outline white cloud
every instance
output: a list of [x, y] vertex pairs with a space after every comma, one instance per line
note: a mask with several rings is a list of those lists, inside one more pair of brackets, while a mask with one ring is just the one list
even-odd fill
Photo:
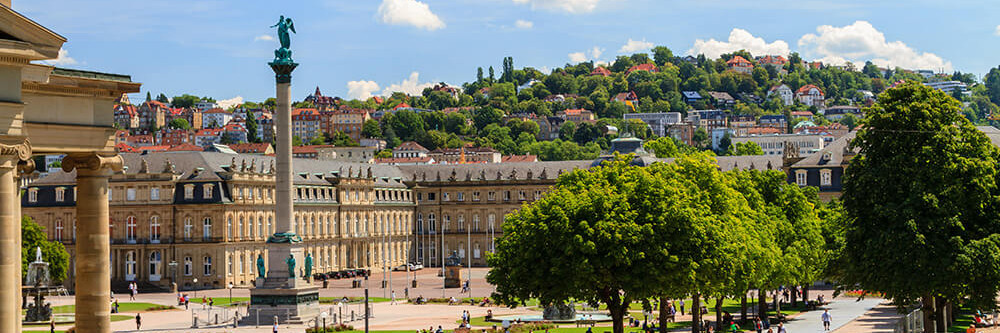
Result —
[[422, 94], [423, 88], [432, 87], [433, 83], [426, 82], [421, 84], [419, 81], [419, 73], [415, 71], [410, 74], [408, 78], [399, 83], [395, 83], [388, 86], [383, 90], [382, 95], [386, 96], [390, 95], [394, 92], [402, 92], [412, 96], [418, 95]]
[[254, 37], [254, 41], [272, 41], [275, 39], [270, 35], [266, 34], [262, 34], [264, 35], [261, 35]]
[[57, 58], [55, 59], [43, 61], [41, 62], [53, 66], [65, 66], [79, 63], [73, 58], [68, 56], [68, 51], [61, 48], [58, 52]]
[[431, 31], [444, 28], [445, 24], [438, 16], [431, 11], [426, 3], [414, 0], [383, 0], [378, 9], [378, 18], [383, 23], [394, 25], [409, 25], [421, 29]]
[[910, 69], [921, 69], [952, 71], [952, 63], [932, 53], [916, 51], [901, 41], [887, 41], [884, 34], [876, 29], [868, 21], [857, 21], [852, 24], [842, 27], [835, 27], [828, 25], [824, 25], [817, 27], [818, 34], [806, 34], [798, 41], [798, 45], [806, 55], [814, 56], [822, 61], [832, 63], [843, 63], [847, 61], [861, 61], [870, 60], [878, 66], [887, 67], [900, 67]]
[[538, 8], [554, 11], [562, 11], [573, 14], [590, 12], [594, 10], [596, 6], [601, 0], [512, 0], [516, 3], [521, 4], [530, 4], [533, 9]]
[[618, 51], [620, 53], [633, 53], [641, 51], [647, 51], [653, 47], [653, 43], [648, 42], [644, 39], [640, 41], [634, 40], [630, 38]]
[[570, 62], [574, 64], [587, 61], [591, 59], [597, 61], [598, 58], [603, 54], [604, 50], [596, 46], [591, 49], [587, 51], [570, 53], [568, 55]]
[[1000, 36], [1000, 25], [998, 25], [995, 29], [995, 34], [999, 36]]
[[693, 55], [703, 54], [709, 58], [717, 58], [722, 54], [734, 52], [734, 51], [745, 50], [754, 55], [788, 55], [790, 51], [788, 43], [782, 40], [778, 40], [768, 43], [762, 38], [754, 36], [746, 30], [735, 28], [731, 31], [727, 41], [720, 41], [713, 39], [706, 40], [696, 39], [694, 45], [687, 53]]
[[245, 101], [244, 100], [242, 96], [237, 96], [232, 98], [223, 100], [217, 100], [216, 102], [219, 106], [220, 108], [227, 109], [234, 106], [241, 104]]
[[347, 94], [350, 99], [366, 100], [371, 97], [372, 97], [375, 92], [379, 90], [379, 85], [374, 81], [358, 80], [360, 81], [351, 81], [347, 82], [348, 92]]
[[578, 63], [587, 61], [587, 57], [585, 53], [583, 52], [575, 52], [573, 53], [569, 53], [568, 56], [571, 63]]
[[515, 27], [521, 29], [529, 29], [533, 28], [533, 22], [519, 19], [515, 21]]

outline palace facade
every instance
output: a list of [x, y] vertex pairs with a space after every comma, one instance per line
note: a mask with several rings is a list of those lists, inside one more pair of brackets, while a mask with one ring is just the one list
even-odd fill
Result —
[[[457, 253], [464, 265], [486, 266], [486, 257], [502, 233], [504, 217], [522, 205], [541, 198], [564, 172], [592, 167], [601, 161], [529, 162], [392, 166], [305, 159], [294, 161], [294, 211], [297, 231], [315, 262], [314, 272], [328, 272], [354, 268], [380, 270], [415, 262], [428, 266], [440, 266], [446, 256]], [[150, 154], [123, 153], [124, 171], [112, 174], [109, 187], [111, 248], [111, 279], [116, 282], [139, 281], [167, 288], [175, 281], [180, 289], [221, 288], [230, 284], [249, 287], [256, 279], [256, 256], [267, 256], [265, 241], [274, 231], [274, 182], [272, 157], [205, 152], [166, 152]], [[26, 187], [22, 202], [23, 212], [44, 227], [50, 239], [64, 243], [75, 262], [76, 172], [55, 171]], [[782, 156], [718, 156], [720, 169], [782, 169]], [[646, 157], [635, 160], [645, 163], [670, 160]]]

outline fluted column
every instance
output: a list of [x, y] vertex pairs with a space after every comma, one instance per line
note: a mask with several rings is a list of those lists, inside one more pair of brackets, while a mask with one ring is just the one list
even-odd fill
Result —
[[19, 332], [21, 328], [21, 225], [20, 221], [21, 217], [20, 199], [18, 185], [18, 166], [30, 161], [31, 148], [26, 138], [20, 137], [1, 137], [0, 142], [0, 332]]
[[111, 333], [110, 314], [111, 310], [110, 299], [110, 249], [108, 183], [113, 172], [122, 170], [123, 160], [119, 155], [87, 154], [72, 154], [65, 157], [62, 163], [63, 170], [67, 172], [76, 169], [77, 195], [77, 239], [76, 243], [75, 308], [76, 331], [82, 333]]

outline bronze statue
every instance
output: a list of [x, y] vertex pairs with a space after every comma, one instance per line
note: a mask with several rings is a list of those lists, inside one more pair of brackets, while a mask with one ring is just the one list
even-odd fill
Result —
[[306, 255], [305, 260], [305, 271], [304, 278], [308, 279], [308, 278], [312, 276], [313, 260], [311, 253]]
[[292, 62], [292, 53], [290, 49], [290, 40], [289, 29], [292, 33], [296, 33], [293, 23], [292, 18], [286, 18], [282, 15], [277, 23], [270, 28], [277, 27], [278, 36], [281, 47], [275, 51], [275, 62]]
[[295, 270], [296, 262], [294, 256], [290, 254], [288, 259], [286, 259], [286, 263], [288, 267], [289, 277], [290, 278], [294, 278], [295, 276]]
[[261, 254], [259, 254], [256, 263], [258, 275], [259, 278], [265, 278], [266, 271], [265, 268], [265, 263], [263, 258]]

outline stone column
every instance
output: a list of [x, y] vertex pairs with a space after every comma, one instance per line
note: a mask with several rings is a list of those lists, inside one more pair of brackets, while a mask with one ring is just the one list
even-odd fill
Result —
[[[276, 130], [275, 135], [276, 151], [275, 158], [276, 162], [275, 217], [275, 233], [296, 236], [296, 223], [294, 219], [293, 202], [293, 193], [292, 136], [291, 104], [290, 100], [291, 84], [291, 72], [298, 66], [294, 62], [273, 62], [269, 64], [276, 75], [276, 107], [274, 117]], [[268, 271], [268, 277], [287, 278], [291, 275], [288, 271], [286, 260], [292, 254], [296, 261], [296, 271], [304, 265], [304, 259], [301, 247], [294, 242], [286, 242], [274, 243], [269, 240]]]
[[19, 332], [21, 328], [21, 240], [21, 205], [19, 193], [18, 179], [19, 165], [30, 165], [30, 160], [31, 148], [26, 138], [20, 137], [2, 137], [0, 141], [0, 332]]
[[76, 330], [82, 333], [111, 333], [110, 314], [111, 310], [110, 299], [110, 250], [108, 184], [113, 172], [122, 170], [123, 162], [121, 157], [113, 154], [105, 156], [93, 152], [88, 154], [70, 154], [63, 159], [62, 168], [66, 173], [76, 169], [77, 193], [77, 238], [76, 245], [75, 308]]

